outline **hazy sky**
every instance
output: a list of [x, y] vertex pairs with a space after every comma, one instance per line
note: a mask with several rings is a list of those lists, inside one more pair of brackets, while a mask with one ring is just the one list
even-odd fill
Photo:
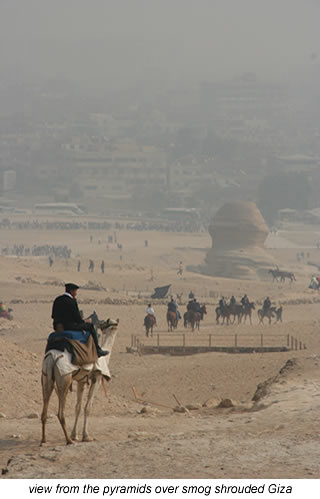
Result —
[[251, 70], [264, 77], [281, 78], [304, 67], [320, 64], [320, 0], [0, 0], [0, 71], [9, 78], [70, 78], [88, 86], [125, 85], [131, 82], [158, 79], [191, 79], [195, 81], [207, 78], [221, 79]]

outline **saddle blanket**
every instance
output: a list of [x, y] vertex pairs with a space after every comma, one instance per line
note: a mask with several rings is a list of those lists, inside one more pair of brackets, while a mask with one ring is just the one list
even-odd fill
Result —
[[93, 364], [88, 364], [77, 366], [72, 363], [72, 354], [66, 350], [62, 351], [52, 349], [47, 352], [44, 357], [42, 369], [44, 373], [47, 373], [49, 365], [52, 361], [56, 365], [62, 377], [63, 376], [75, 372], [79, 370], [89, 371], [93, 370], [100, 371], [103, 376], [109, 380], [111, 379], [111, 375], [109, 370], [108, 363], [110, 355], [108, 355], [105, 357], [101, 357]]
[[54, 332], [49, 335], [48, 340], [48, 341], [53, 340], [51, 339], [56, 340], [64, 337], [72, 340], [76, 340], [81, 342], [82, 343], [87, 343], [88, 339], [89, 339], [90, 333], [88, 330], [87, 332], [77, 331], [65, 330], [59, 333]]

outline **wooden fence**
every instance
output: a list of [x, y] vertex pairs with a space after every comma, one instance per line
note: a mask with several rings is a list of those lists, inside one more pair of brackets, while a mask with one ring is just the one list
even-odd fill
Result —
[[271, 334], [267, 333], [255, 334], [219, 334], [215, 333], [201, 334], [179, 333], [160, 333], [155, 334], [151, 337], [147, 337], [135, 335], [131, 335], [131, 346], [126, 348], [128, 352], [137, 352], [140, 354], [163, 353], [180, 354], [188, 354], [215, 351], [235, 353], [264, 352], [269, 352], [299, 350], [306, 349], [306, 345], [291, 335]]

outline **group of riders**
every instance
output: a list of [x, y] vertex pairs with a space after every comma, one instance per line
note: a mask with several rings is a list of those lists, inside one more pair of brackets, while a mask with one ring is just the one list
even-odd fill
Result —
[[[200, 304], [195, 297], [192, 291], [190, 291], [189, 296], [189, 301], [186, 307], [186, 311], [184, 315], [184, 325], [186, 326], [188, 322], [189, 316], [195, 314], [199, 314], [203, 319], [202, 308]], [[179, 320], [182, 319], [181, 312], [180, 314], [179, 306], [177, 302], [172, 295], [171, 298], [167, 305], [167, 314], [168, 324], [170, 321], [170, 317], [172, 317], [173, 328], [176, 328]], [[144, 321], [145, 327], [157, 325], [157, 321], [154, 309], [151, 303], [149, 303], [146, 309], [146, 315]]]
[[[266, 312], [271, 308], [272, 304], [270, 299], [267, 295], [263, 303], [263, 311]], [[245, 307], [249, 306], [251, 302], [250, 301], [246, 293], [242, 298], [241, 297], [240, 304], [244, 307]], [[219, 301], [219, 306], [221, 310], [224, 310], [228, 305], [226, 300], [224, 296], [222, 296], [222, 297]], [[230, 307], [234, 307], [237, 303], [237, 301], [233, 294], [230, 299], [229, 304]]]
[[[241, 322], [243, 316], [245, 320], [248, 315], [251, 323], [251, 313], [255, 306], [254, 302], [250, 302], [250, 301], [246, 293], [238, 303], [234, 295], [232, 295], [228, 304], [224, 296], [219, 300], [219, 304], [216, 310], [216, 319], [218, 324], [220, 317], [224, 320], [226, 318], [228, 323], [231, 315], [238, 316], [238, 321]], [[281, 304], [277, 307], [273, 306], [268, 295], [263, 302], [262, 308], [258, 310], [258, 314], [260, 322], [262, 323], [265, 317], [269, 319], [269, 322], [271, 322], [271, 318], [275, 316], [277, 322], [282, 320], [282, 312], [283, 308]]]

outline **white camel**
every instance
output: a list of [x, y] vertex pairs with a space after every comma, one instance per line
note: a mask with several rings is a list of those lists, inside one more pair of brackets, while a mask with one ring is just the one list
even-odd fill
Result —
[[[87, 442], [92, 440], [89, 436], [87, 429], [88, 418], [92, 404], [94, 395], [103, 378], [110, 379], [110, 374], [108, 366], [112, 348], [117, 333], [118, 319], [116, 321], [109, 319], [107, 321], [98, 323], [101, 331], [101, 348], [110, 351], [107, 356], [99, 358], [96, 363], [83, 366], [76, 366], [71, 363], [71, 355], [67, 352], [60, 352], [56, 350], [51, 350], [46, 354], [43, 362], [41, 379], [43, 398], [43, 408], [41, 417], [42, 425], [42, 436], [41, 445], [46, 443], [46, 425], [49, 400], [55, 386], [59, 402], [58, 413], [58, 418], [63, 430], [67, 444], [72, 444], [77, 438], [77, 424], [81, 409], [82, 396], [86, 385], [89, 384], [88, 395], [84, 410], [84, 421], [82, 435], [82, 441]], [[66, 400], [69, 389], [73, 381], [77, 381], [77, 398], [74, 425], [71, 434], [71, 439], [68, 433], [64, 413]]]

